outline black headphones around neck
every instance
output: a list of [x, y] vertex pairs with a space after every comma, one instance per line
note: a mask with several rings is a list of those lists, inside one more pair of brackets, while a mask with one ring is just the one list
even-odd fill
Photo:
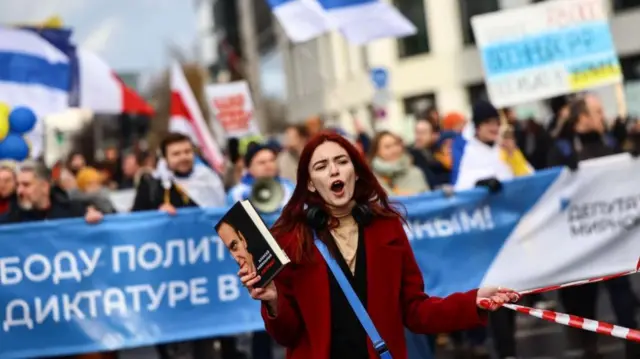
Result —
[[[306, 216], [307, 224], [314, 230], [318, 231], [326, 229], [330, 218], [329, 214], [319, 207], [314, 206], [306, 209]], [[351, 212], [354, 219], [359, 225], [366, 226], [370, 224], [373, 219], [374, 215], [369, 205], [361, 204], [356, 204], [353, 208]]]

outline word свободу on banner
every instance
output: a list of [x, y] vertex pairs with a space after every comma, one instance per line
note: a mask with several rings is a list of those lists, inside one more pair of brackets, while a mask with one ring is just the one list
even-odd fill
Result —
[[[113, 274], [141, 271], [151, 272], [155, 270], [169, 269], [175, 266], [188, 266], [200, 263], [211, 263], [212, 256], [218, 261], [224, 261], [226, 249], [217, 236], [205, 236], [199, 240], [189, 239], [173, 239], [166, 242], [164, 246], [154, 242], [147, 242], [137, 247], [130, 245], [113, 246], [104, 259], [102, 247], [90, 250], [80, 249], [74, 252], [63, 250], [50, 257], [37, 253], [31, 254], [22, 259], [18, 256], [4, 257], [0, 258], [0, 286], [19, 286], [22, 282], [39, 283], [47, 281], [55, 285], [68, 281], [79, 283], [91, 281], [91, 277], [99, 266], [109, 268]], [[164, 304], [173, 309], [182, 301], [187, 301], [191, 307], [210, 304], [208, 286], [209, 277], [196, 277], [182, 280], [163, 281], [156, 285], [140, 284], [87, 290], [27, 298], [17, 298], [10, 300], [6, 306], [2, 330], [6, 332], [15, 326], [24, 326], [30, 329], [49, 320], [57, 323], [63, 320], [67, 321], [116, 315], [126, 316], [143, 311], [154, 311]], [[225, 274], [217, 277], [217, 297], [222, 302], [231, 301], [239, 297], [239, 284], [236, 274]]]

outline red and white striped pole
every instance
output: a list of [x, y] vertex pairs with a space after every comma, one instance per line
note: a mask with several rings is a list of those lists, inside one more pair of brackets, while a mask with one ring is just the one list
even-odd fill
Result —
[[[537, 309], [510, 303], [507, 303], [502, 305], [511, 310], [552, 322], [571, 327], [640, 343], [640, 330], [627, 328], [608, 323], [553, 311]], [[604, 276], [541, 288], [523, 291], [518, 294], [522, 295], [542, 293], [560, 289], [609, 280], [635, 274], [640, 272], [640, 259], [635, 270], [626, 271], [615, 274]], [[487, 309], [493, 307], [491, 300], [484, 300], [480, 304]]]
[[543, 310], [512, 304], [504, 304], [503, 306], [517, 312], [525, 314], [545, 320], [556, 323], [575, 328], [632, 341], [640, 343], [640, 331], [635, 329], [626, 328], [608, 323], [584, 318], [548, 310]]
[[[527, 290], [519, 292], [522, 295], [535, 294], [547, 292], [562, 289], [564, 288], [578, 286], [591, 283], [595, 283], [609, 280], [630, 275], [638, 273], [640, 271], [640, 267], [634, 270], [619, 273], [605, 276], [571, 282], [569, 283], [551, 286], [535, 289]], [[637, 264], [640, 266], [640, 262]]]

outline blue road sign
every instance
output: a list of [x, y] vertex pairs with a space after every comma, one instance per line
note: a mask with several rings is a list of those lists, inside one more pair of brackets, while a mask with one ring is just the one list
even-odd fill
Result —
[[371, 69], [371, 75], [372, 81], [376, 89], [381, 89], [387, 87], [388, 83], [388, 72], [386, 68], [375, 68]]

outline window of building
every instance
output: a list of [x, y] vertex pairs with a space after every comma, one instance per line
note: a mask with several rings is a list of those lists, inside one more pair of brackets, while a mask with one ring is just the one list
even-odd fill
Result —
[[500, 7], [498, 1], [499, 0], [458, 0], [459, 2], [464, 44], [474, 44], [475, 40], [471, 23], [471, 19], [473, 16], [491, 12], [498, 11]]
[[467, 94], [470, 104], [472, 105], [480, 101], [488, 101], [489, 99], [487, 90], [484, 82], [478, 83], [468, 86], [467, 87]]
[[640, 55], [631, 56], [620, 58], [620, 63], [625, 81], [640, 81]]
[[413, 23], [417, 30], [415, 35], [405, 37], [397, 40], [398, 42], [398, 53], [401, 58], [427, 53], [429, 52], [429, 41], [427, 28], [427, 24], [425, 4], [423, 0], [394, 0], [394, 4], [403, 15]]
[[640, 7], [640, 0], [613, 0], [613, 7], [615, 11], [617, 11]]
[[436, 106], [436, 95], [433, 93], [427, 93], [419, 95], [403, 98], [404, 111], [405, 115], [412, 115], [418, 118], [425, 115], [427, 111], [431, 108]]

